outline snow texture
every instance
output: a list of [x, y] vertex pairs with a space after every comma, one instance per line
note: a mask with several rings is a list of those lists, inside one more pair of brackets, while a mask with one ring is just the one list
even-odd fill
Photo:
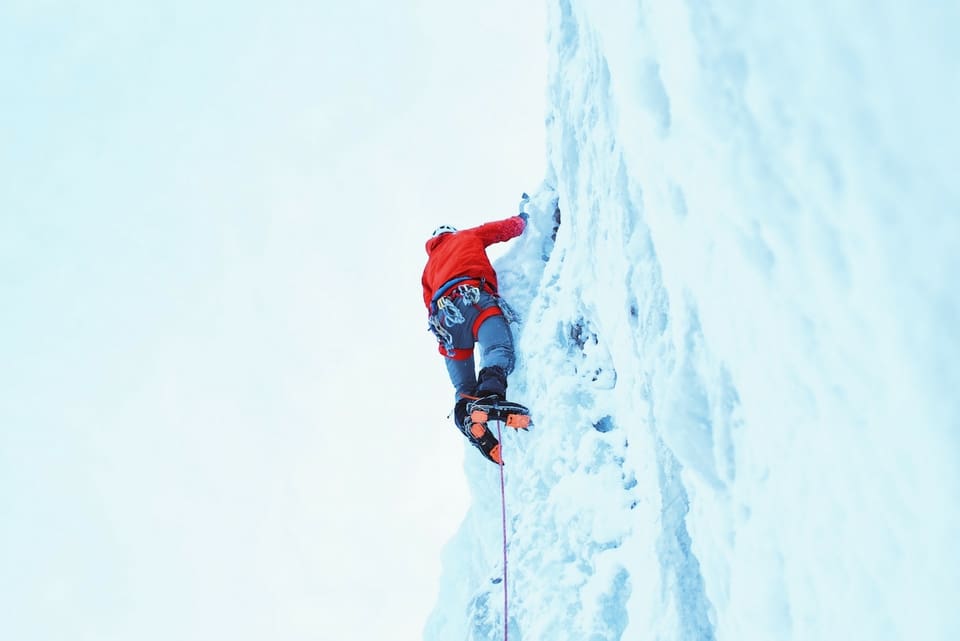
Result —
[[[960, 4], [849, 1], [841, 3], [584, 2], [556, 0], [550, 2], [547, 177], [526, 207], [532, 224], [497, 265], [503, 294], [518, 312], [519, 366], [510, 381], [509, 398], [530, 405], [536, 425], [529, 433], [504, 433], [509, 564], [509, 637], [512, 641], [922, 639], [960, 639], [960, 558], [954, 538], [960, 530], [960, 393], [960, 182], [957, 177], [960, 52], [950, 36], [960, 27]], [[465, 463], [474, 504], [444, 553], [439, 601], [424, 630], [427, 641], [503, 639], [502, 560], [498, 469], [475, 454]]]

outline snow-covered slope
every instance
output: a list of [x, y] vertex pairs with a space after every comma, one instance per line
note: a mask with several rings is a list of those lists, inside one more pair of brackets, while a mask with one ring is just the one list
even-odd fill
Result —
[[[949, 37], [960, 25], [957, 5], [930, 3], [920, 8], [892, 2], [800, 3], [774, 9], [768, 3], [598, 3], [551, 1], [548, 176], [530, 204], [531, 227], [498, 264], [503, 293], [524, 317], [517, 330], [521, 361], [511, 380], [511, 398], [531, 405], [537, 425], [531, 432], [505, 434], [510, 640], [701, 639], [960, 639], [960, 555], [952, 538], [960, 531], [960, 337], [960, 191], [957, 171], [960, 53]], [[475, 501], [461, 528], [445, 550], [439, 602], [425, 629], [427, 641], [504, 638], [499, 470], [475, 454], [465, 464]]]

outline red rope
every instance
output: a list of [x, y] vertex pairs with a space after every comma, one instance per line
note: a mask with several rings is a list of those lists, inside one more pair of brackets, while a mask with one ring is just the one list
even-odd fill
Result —
[[[508, 558], [507, 551], [507, 529], [505, 491], [505, 484], [503, 463], [501, 462], [500, 467], [501, 510], [502, 516], [503, 554], [503, 582], [504, 604], [504, 641], [508, 641], [508, 597], [507, 562]], [[498, 440], [501, 444], [501, 461], [502, 461], [502, 443], [501, 422], [497, 421]]]

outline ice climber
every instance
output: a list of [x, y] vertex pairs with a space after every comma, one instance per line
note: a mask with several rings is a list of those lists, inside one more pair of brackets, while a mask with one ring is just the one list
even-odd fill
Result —
[[[500, 444], [487, 425], [489, 419], [503, 420], [512, 427], [526, 427], [528, 420], [526, 407], [506, 401], [507, 377], [513, 370], [515, 362], [513, 338], [497, 292], [497, 277], [485, 250], [492, 244], [509, 240], [523, 234], [527, 219], [521, 200], [521, 214], [461, 231], [445, 224], [437, 228], [426, 242], [427, 262], [422, 275], [423, 298], [429, 313], [430, 328], [437, 338], [456, 397], [454, 418], [457, 428], [491, 461], [501, 465]], [[474, 353], [476, 343], [480, 348], [480, 371], [476, 372]]]

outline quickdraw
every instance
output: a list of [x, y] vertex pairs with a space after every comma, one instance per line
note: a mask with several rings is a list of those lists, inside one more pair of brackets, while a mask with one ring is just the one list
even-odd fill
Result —
[[451, 298], [445, 296], [438, 299], [435, 303], [436, 312], [428, 317], [430, 328], [448, 355], [452, 355], [455, 351], [454, 338], [448, 328], [464, 323], [465, 318], [462, 312]]
[[477, 304], [480, 299], [480, 288], [474, 285], [462, 284], [457, 286], [457, 292], [462, 299], [469, 304]]
[[461, 311], [453, 301], [447, 297], [441, 297], [437, 302], [437, 306], [438, 310], [437, 315], [446, 327], [451, 327], [465, 322], [465, 319]]
[[432, 332], [448, 354], [452, 354], [455, 348], [453, 335], [443, 326], [443, 321], [439, 319], [437, 315], [431, 315], [428, 317], [429, 325], [429, 330]]

